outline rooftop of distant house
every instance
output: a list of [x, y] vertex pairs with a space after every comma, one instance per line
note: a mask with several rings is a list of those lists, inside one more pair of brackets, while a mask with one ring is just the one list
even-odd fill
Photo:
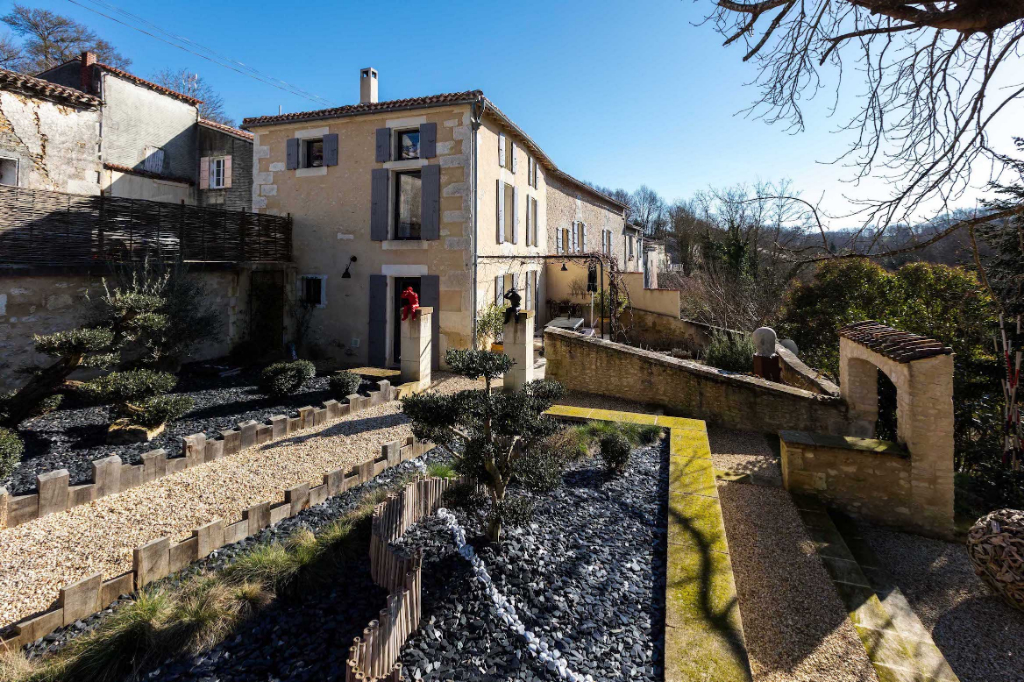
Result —
[[533, 139], [529, 136], [478, 89], [452, 93], [447, 93], [379, 102], [367, 102], [309, 111], [244, 118], [242, 127], [247, 129], [295, 123], [381, 113], [467, 104], [477, 106], [481, 117], [489, 115], [510, 131], [552, 175], [624, 210], [625, 205], [561, 170]]
[[200, 126], [223, 132], [228, 134], [250, 142], [253, 140], [254, 136], [252, 133], [224, 124], [210, 120], [200, 118], [198, 122]]
[[[135, 84], [174, 98], [186, 103], [197, 106], [202, 103], [202, 100], [160, 85], [137, 76], [124, 70], [95, 60], [92, 65]], [[50, 72], [72, 63], [81, 63], [84, 57], [93, 54], [88, 52], [82, 56], [76, 57], [61, 64], [38, 74], [41, 77]]]
[[53, 83], [49, 81], [6, 69], [0, 69], [0, 89], [19, 93], [52, 101], [56, 103], [78, 107], [91, 108], [103, 104], [101, 99], [77, 89]]

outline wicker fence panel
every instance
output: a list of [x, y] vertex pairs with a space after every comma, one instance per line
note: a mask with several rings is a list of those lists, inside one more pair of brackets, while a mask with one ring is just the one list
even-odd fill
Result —
[[177, 204], [103, 196], [83, 196], [13, 187], [0, 186], [0, 264], [51, 265], [84, 265], [101, 263], [152, 260], [164, 261], [286, 262], [291, 260], [292, 218]]

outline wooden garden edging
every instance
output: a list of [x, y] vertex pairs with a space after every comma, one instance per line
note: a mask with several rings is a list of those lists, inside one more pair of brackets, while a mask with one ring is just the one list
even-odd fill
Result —
[[[347, 469], [337, 469], [323, 475], [323, 484], [311, 488], [307, 482], [283, 491], [283, 502], [269, 501], [254, 505], [243, 511], [241, 519], [232, 523], [216, 519], [192, 531], [191, 537], [175, 544], [170, 537], [159, 538], [133, 549], [133, 570], [106, 580], [98, 573], [60, 589], [59, 596], [55, 607], [13, 625], [14, 635], [0, 641], [0, 653], [6, 648], [15, 650], [33, 642], [57, 629], [99, 612], [123, 595], [135, 592], [153, 582], [184, 569], [193, 562], [204, 558], [218, 548], [238, 542], [268, 527], [372, 479], [387, 469], [425, 454], [434, 447], [432, 443], [409, 436], [405, 442], [395, 441], [382, 445], [380, 455]], [[371, 406], [370, 398], [359, 398], [350, 409], [356, 411]]]
[[238, 424], [238, 428], [221, 431], [219, 439], [209, 439], [202, 433], [184, 437], [181, 456], [171, 457], [163, 448], [142, 454], [142, 464], [123, 464], [120, 457], [113, 455], [92, 461], [92, 482], [73, 486], [69, 485], [69, 473], [65, 468], [37, 475], [37, 492], [13, 497], [0, 487], [0, 529], [16, 526], [56, 512], [62, 511], [118, 493], [165, 476], [292, 435], [306, 429], [322, 426], [354, 413], [396, 399], [401, 387], [393, 387], [383, 379], [369, 396], [349, 395], [345, 404], [335, 400], [325, 401], [319, 409], [310, 406], [298, 408], [298, 417], [275, 415], [263, 423], [249, 421]]
[[389, 591], [386, 608], [380, 611], [379, 619], [371, 621], [361, 637], [355, 637], [346, 666], [346, 682], [402, 682], [401, 665], [398, 660], [401, 649], [409, 637], [418, 627], [422, 613], [421, 592], [422, 550], [417, 550], [411, 557], [400, 556], [391, 550], [390, 544], [402, 536], [410, 526], [435, 513], [440, 506], [444, 492], [454, 481], [438, 478], [420, 478], [408, 484], [402, 491], [388, 496], [386, 501], [376, 506], [373, 513], [370, 546], [371, 574], [375, 583]]

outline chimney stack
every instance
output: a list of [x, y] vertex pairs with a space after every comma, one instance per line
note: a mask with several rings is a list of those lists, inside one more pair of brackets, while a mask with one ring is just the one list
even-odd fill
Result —
[[92, 81], [92, 67], [96, 62], [96, 54], [90, 51], [84, 51], [81, 55], [80, 61], [81, 63], [80, 72], [81, 90], [86, 93], [93, 94]]
[[372, 68], [365, 68], [360, 71], [360, 104], [375, 103], [378, 101], [378, 72]]

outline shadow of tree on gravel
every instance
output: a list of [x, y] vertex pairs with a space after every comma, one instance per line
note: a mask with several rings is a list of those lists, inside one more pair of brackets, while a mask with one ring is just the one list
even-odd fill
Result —
[[320, 431], [305, 433], [300, 433], [260, 446], [264, 450], [271, 450], [281, 447], [305, 442], [310, 439], [337, 436], [356, 436], [361, 434], [409, 424], [410, 420], [401, 413], [350, 420], [338, 422]]

